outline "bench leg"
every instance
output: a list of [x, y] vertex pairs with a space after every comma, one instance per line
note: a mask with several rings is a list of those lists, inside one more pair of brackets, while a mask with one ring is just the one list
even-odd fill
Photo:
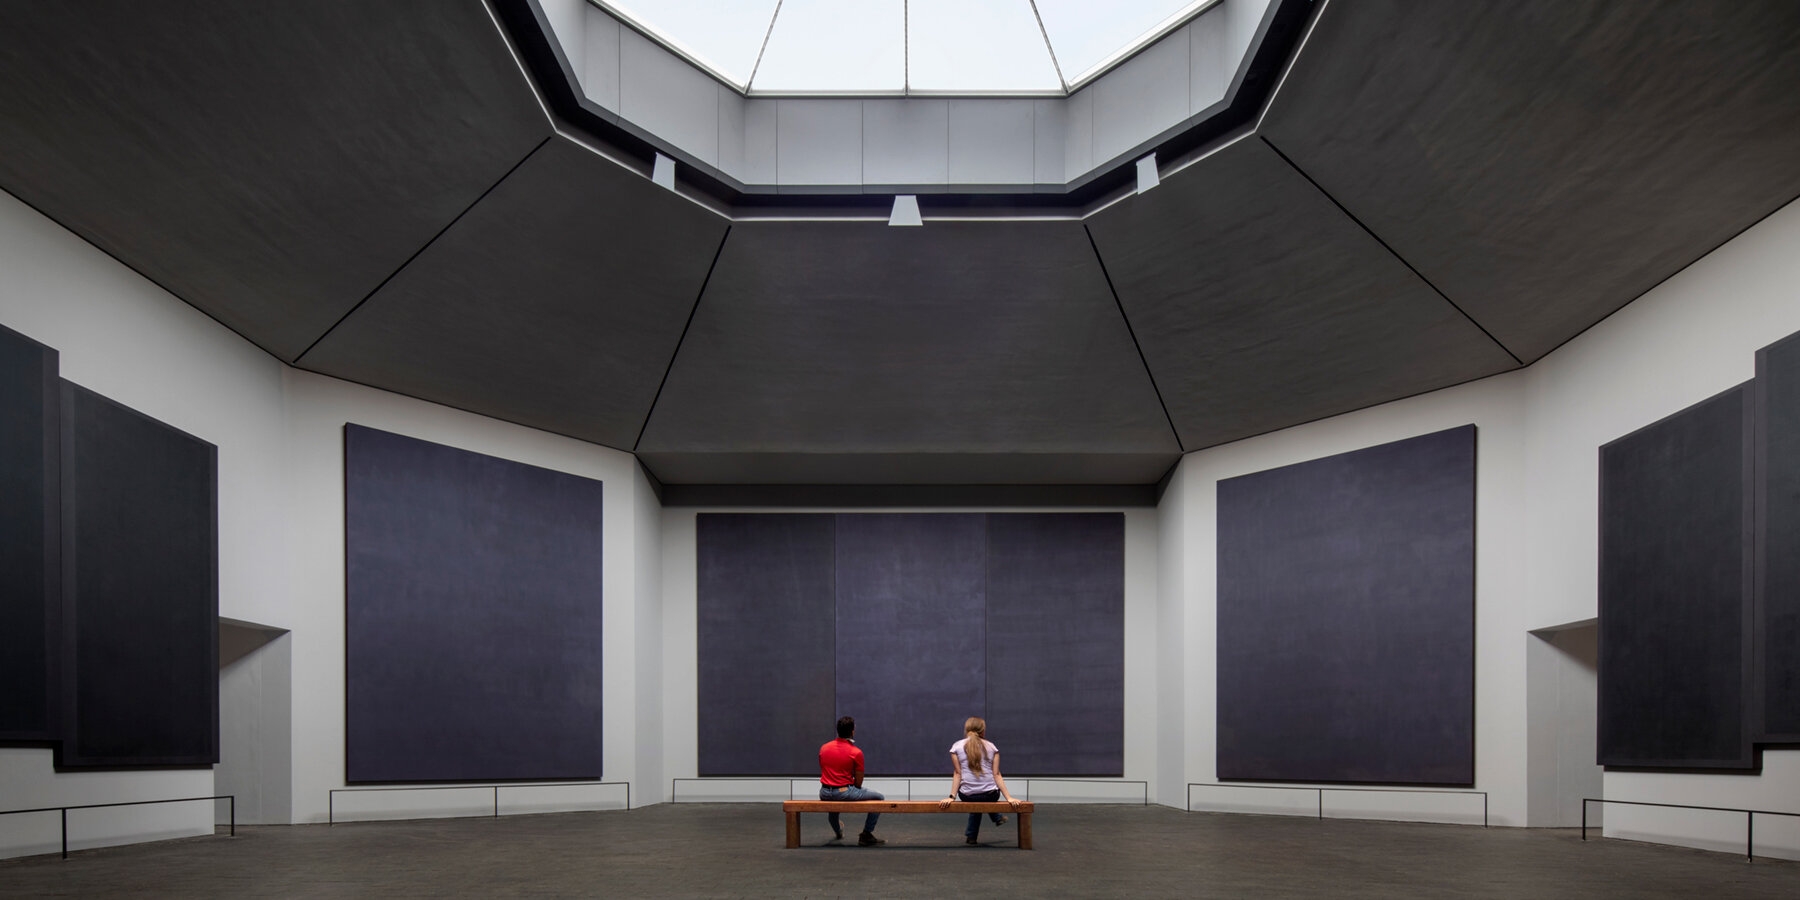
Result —
[[800, 812], [786, 812], [786, 847], [791, 849], [800, 847]]
[[1019, 813], [1018, 820], [1019, 849], [1027, 850], [1033, 849], [1032, 842], [1031, 813]]

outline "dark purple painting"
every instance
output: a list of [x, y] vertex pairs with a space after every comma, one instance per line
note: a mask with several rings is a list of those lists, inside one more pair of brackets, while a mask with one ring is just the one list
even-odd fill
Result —
[[584, 478], [354, 425], [346, 425], [347, 779], [354, 783], [590, 779], [602, 776], [602, 483]]

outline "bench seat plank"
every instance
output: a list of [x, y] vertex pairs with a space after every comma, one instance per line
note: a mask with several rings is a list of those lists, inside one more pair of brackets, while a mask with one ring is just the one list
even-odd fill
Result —
[[988, 802], [955, 801], [943, 808], [937, 800], [891, 801], [849, 801], [789, 800], [782, 803], [786, 821], [786, 847], [797, 848], [800, 844], [800, 814], [804, 812], [861, 814], [874, 813], [929, 813], [952, 814], [993, 813], [1017, 813], [1019, 848], [1032, 849], [1031, 815], [1034, 811], [1034, 803], [1022, 801], [1016, 809], [1010, 804], [1002, 801]]
[[[941, 809], [937, 800], [893, 801], [846, 801], [790, 800], [782, 802], [784, 811], [801, 812], [878, 813], [986, 813], [993, 812], [1006, 813], [1014, 811], [1011, 805], [1003, 801], [987, 802], [952, 802], [947, 809]], [[1022, 802], [1017, 811], [1022, 814], [1034, 811], [1032, 802]]]

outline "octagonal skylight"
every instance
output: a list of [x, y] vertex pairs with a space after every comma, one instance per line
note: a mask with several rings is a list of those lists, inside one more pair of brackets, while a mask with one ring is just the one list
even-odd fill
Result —
[[1063, 95], [1080, 86], [1219, 0], [796, 0], [592, 0], [741, 91], [765, 95], [928, 95], [932, 94]]

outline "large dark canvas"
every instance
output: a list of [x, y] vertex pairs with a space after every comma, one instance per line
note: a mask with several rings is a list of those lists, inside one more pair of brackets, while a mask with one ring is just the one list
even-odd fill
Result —
[[216, 447], [80, 387], [65, 383], [62, 390], [62, 485], [65, 688], [64, 735], [56, 763], [64, 767], [207, 765], [218, 760]]
[[837, 516], [836, 704], [838, 713], [858, 719], [857, 739], [866, 751], [870, 775], [948, 775], [948, 746], [962, 735], [962, 722], [986, 709], [986, 647], [984, 613], [984, 517], [978, 514], [866, 514]]
[[1002, 749], [1003, 772], [1049, 776], [1123, 776], [1124, 728], [1124, 516], [1118, 513], [1048, 514], [990, 514], [987, 518], [987, 714], [990, 738]]
[[347, 778], [351, 783], [596, 778], [601, 776], [602, 622], [602, 484], [597, 481], [354, 425], [345, 425], [347, 633]]
[[1749, 731], [1750, 603], [1752, 598], [1750, 393], [1747, 385], [1734, 388], [1603, 446], [1600, 450], [1599, 665], [1599, 762], [1607, 766], [1750, 768], [1754, 763]]
[[1475, 427], [1467, 426], [1218, 482], [1217, 774], [1221, 779], [1402, 784], [1469, 784], [1473, 782], [1474, 654]]
[[835, 735], [835, 517], [828, 514], [702, 514], [697, 516], [698, 774], [702, 776], [771, 776], [805, 774], [816, 769], [818, 747]]
[[43, 741], [57, 737], [58, 649], [60, 642], [60, 506], [58, 480], [60, 427], [58, 423], [59, 391], [56, 351], [4, 328], [0, 328], [0, 687], [0, 741]]
[[1120, 775], [1123, 771], [1123, 515], [1113, 514], [702, 514], [697, 517], [699, 668], [698, 738], [701, 775], [816, 775], [816, 749], [832, 736], [832, 723], [838, 715], [854, 715], [872, 775], [948, 775], [949, 749], [970, 714], [987, 717], [1009, 775]]
[[1795, 552], [1800, 546], [1800, 336], [1792, 336], [1757, 353], [1757, 389], [1756, 500], [1757, 524], [1753, 686], [1758, 690], [1756, 738], [1770, 742], [1800, 742], [1800, 552]]

